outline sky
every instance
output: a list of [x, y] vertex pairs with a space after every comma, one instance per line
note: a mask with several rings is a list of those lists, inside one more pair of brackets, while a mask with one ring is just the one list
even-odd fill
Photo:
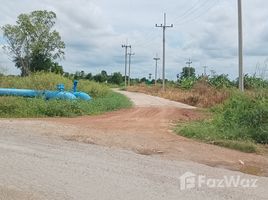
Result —
[[[120, 45], [127, 44], [132, 45], [132, 50], [135, 54], [132, 58], [131, 77], [148, 77], [149, 72], [154, 74], [155, 64], [154, 58], [157, 54], [162, 60], [162, 29], [154, 26], [163, 23], [163, 14], [167, 13], [167, 25], [173, 24], [174, 28], [166, 28], [166, 77], [170, 79], [176, 79], [176, 75], [180, 72], [190, 57], [197, 74], [202, 74], [204, 70], [203, 66], [207, 66], [207, 73], [228, 74], [231, 79], [238, 77], [238, 49], [237, 0], [134, 0], [35, 0], [0, 0], [0, 26], [7, 24], [15, 24], [18, 15], [22, 13], [29, 13], [35, 10], [47, 10], [55, 12], [57, 16], [55, 29], [59, 32], [66, 45], [65, 52], [65, 59], [58, 61], [67, 72], [85, 71], [85, 73], [98, 73], [102, 70], [106, 70], [109, 74], [115, 72], [120, 72], [124, 74], [124, 50]], [[265, 75], [265, 71], [268, 67], [268, 0], [248, 0], [242, 1], [243, 17], [244, 57], [244, 74], [250, 74]], [[19, 72], [15, 67], [10, 58], [1, 47], [6, 43], [0, 31], [0, 68], [8, 74], [18, 74]], [[158, 71], [161, 71], [162, 64], [160, 60]]]

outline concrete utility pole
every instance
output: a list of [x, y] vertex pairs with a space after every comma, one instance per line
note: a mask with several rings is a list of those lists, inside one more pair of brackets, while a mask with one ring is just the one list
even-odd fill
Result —
[[130, 53], [128, 53], [129, 59], [129, 65], [128, 78], [128, 86], [130, 86], [130, 76], [131, 62], [131, 56], [134, 56], [135, 54], [136, 53], [132, 53], [131, 48], [130, 46]]
[[192, 62], [190, 58], [188, 59], [190, 60], [185, 63], [188, 65], [188, 66], [190, 69]]
[[158, 61], [161, 59], [157, 56], [157, 54], [155, 58], [152, 59], [154, 59], [156, 64], [155, 67], [155, 86], [157, 83], [157, 77], [158, 65]]
[[243, 38], [242, 21], [242, 4], [241, 0], [238, 0], [238, 32], [239, 54], [239, 87], [240, 91], [244, 92], [244, 82], [243, 65]]
[[164, 13], [164, 24], [160, 24], [160, 25], [157, 24], [154, 26], [159, 27], [163, 29], [163, 59], [162, 57], [163, 65], [163, 72], [162, 76], [163, 82], [163, 90], [165, 90], [165, 36], [166, 28], [172, 28], [173, 26], [173, 24], [169, 25], [166, 25], [166, 13]]
[[203, 66], [204, 70], [204, 74], [205, 78], [207, 75], [207, 70], [205, 69], [209, 68], [207, 66]]
[[188, 65], [188, 75], [190, 78], [190, 70], [192, 62], [190, 58], [188, 59], [190, 60], [185, 63]]
[[132, 45], [122, 45], [122, 48], [125, 48], [125, 87], [127, 87], [127, 55], [128, 53], [127, 49], [132, 47], [130, 46]]

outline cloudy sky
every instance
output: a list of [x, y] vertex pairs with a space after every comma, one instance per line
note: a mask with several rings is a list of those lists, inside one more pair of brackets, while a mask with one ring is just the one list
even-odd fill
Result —
[[[212, 69], [219, 74], [223, 73], [229, 74], [232, 79], [238, 75], [237, 42], [237, 0], [131, 0], [24, 0], [0, 0], [1, 4], [0, 11], [0, 26], [7, 24], [14, 24], [18, 15], [22, 13], [28, 13], [34, 10], [53, 10], [57, 15], [56, 27], [66, 44], [65, 54], [65, 60], [60, 61], [66, 71], [70, 72], [81, 71], [96, 73], [105, 70], [109, 73], [117, 71], [124, 73], [124, 49], [120, 46], [127, 43], [132, 45], [135, 55], [132, 59], [132, 77], [143, 77], [154, 72], [154, 63], [153, 58], [157, 53], [162, 60], [162, 29], [154, 27], [156, 23], [163, 24], [163, 13], [167, 12], [167, 24], [174, 24], [174, 28], [168, 28], [166, 35], [166, 78], [174, 79], [184, 66], [186, 61], [191, 58], [198, 74], [203, 72], [203, 66], [208, 66], [208, 74]], [[244, 50], [245, 73], [261, 73], [268, 63], [268, 0], [248, 0], [243, 2]], [[8, 69], [8, 73], [19, 73], [1, 47], [0, 54], [0, 67]], [[5, 42], [0, 32], [0, 45], [4, 46]]]

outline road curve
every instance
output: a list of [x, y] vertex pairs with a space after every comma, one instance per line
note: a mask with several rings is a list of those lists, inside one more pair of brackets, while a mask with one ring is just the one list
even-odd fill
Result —
[[162, 98], [141, 93], [131, 92], [116, 89], [113, 90], [124, 95], [128, 97], [133, 102], [136, 107], [169, 107], [185, 109], [194, 109], [197, 108], [186, 104]]

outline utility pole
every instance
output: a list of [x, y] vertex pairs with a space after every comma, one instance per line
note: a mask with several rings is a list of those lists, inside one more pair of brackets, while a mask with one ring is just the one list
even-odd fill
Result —
[[190, 78], [190, 70], [192, 62], [190, 58], [188, 59], [190, 60], [185, 63], [188, 65], [188, 75]]
[[203, 66], [204, 70], [204, 74], [205, 78], [207, 75], [207, 70], [205, 69], [209, 68], [207, 66]]
[[152, 59], [154, 59], [156, 64], [155, 67], [155, 85], [157, 85], [157, 77], [158, 65], [158, 61], [161, 59], [157, 56], [157, 54], [155, 58]]
[[192, 62], [190, 58], [188, 59], [190, 60], [185, 63], [188, 65], [188, 66], [190, 69]]
[[244, 82], [243, 65], [243, 38], [242, 21], [242, 4], [241, 0], [238, 0], [238, 32], [239, 54], [239, 87], [240, 91], [244, 92]]
[[130, 46], [132, 45], [122, 45], [122, 48], [125, 48], [125, 87], [127, 87], [127, 55], [128, 53], [127, 49], [132, 47]]
[[132, 53], [131, 49], [131, 45], [130, 48], [130, 53], [128, 53], [129, 59], [129, 65], [128, 78], [128, 86], [130, 86], [130, 72], [131, 66], [130, 68], [131, 64], [131, 56], [134, 56], [135, 54], [136, 53]]
[[154, 26], [159, 27], [163, 29], [163, 59], [162, 57], [163, 65], [163, 72], [162, 76], [163, 82], [163, 90], [165, 90], [165, 39], [166, 41], [165, 36], [166, 28], [172, 28], [173, 26], [173, 24], [169, 25], [166, 25], [166, 13], [164, 13], [164, 24], [160, 24], [160, 25], [157, 24]]

